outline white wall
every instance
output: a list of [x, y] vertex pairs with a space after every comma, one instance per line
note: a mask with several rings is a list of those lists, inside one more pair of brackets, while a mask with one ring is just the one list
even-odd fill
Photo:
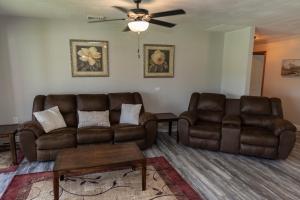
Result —
[[250, 79], [251, 71], [251, 66], [253, 50], [254, 31], [254, 27], [247, 27], [245, 28], [225, 33], [224, 40], [224, 49], [223, 60], [222, 73], [221, 92], [232, 98], [239, 97], [242, 95], [249, 94]]
[[[186, 109], [192, 92], [199, 91], [220, 92], [220, 88], [223, 42], [223, 34], [213, 34], [196, 29], [192, 24], [180, 25], [174, 29], [157, 28], [153, 25], [147, 33], [142, 34], [141, 43], [168, 44], [176, 45], [175, 56], [175, 78], [143, 78], [143, 60], [137, 60], [137, 35], [133, 33], [124, 33], [120, 31], [124, 28], [124, 23], [90, 24], [84, 22], [18, 18], [2, 17], [0, 21], [0, 57], [1, 77], [0, 124], [12, 122], [12, 116], [18, 116], [20, 121], [29, 120], [31, 116], [32, 101], [35, 95], [42, 94], [85, 93], [100, 93], [130, 91], [141, 91], [147, 111], [155, 112], [174, 112], [178, 114]], [[109, 41], [109, 63], [110, 77], [78, 78], [72, 78], [71, 73], [69, 46], [69, 39], [86, 39], [105, 40]]]
[[300, 37], [285, 40], [272, 42], [265, 44], [255, 44], [255, 51], [266, 51], [266, 61], [264, 82], [263, 91], [263, 96], [275, 97], [279, 97], [282, 101], [283, 109], [285, 118], [293, 122], [300, 130], [300, 94], [299, 90], [300, 82], [300, 78], [286, 78], [281, 76], [281, 67], [283, 59], [300, 59]]
[[2, 31], [6, 29], [7, 28], [3, 25], [0, 30], [0, 122], [4, 124], [11, 123], [12, 119], [15, 114], [14, 100], [13, 89], [13, 85], [11, 77], [12, 75], [12, 71], [10, 67], [10, 61], [9, 57], [8, 46], [7, 35], [5, 31]]

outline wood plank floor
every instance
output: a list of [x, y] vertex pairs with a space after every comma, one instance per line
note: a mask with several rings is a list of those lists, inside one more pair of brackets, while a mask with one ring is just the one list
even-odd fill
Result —
[[[214, 152], [191, 148], [176, 144], [175, 137], [170, 137], [165, 133], [159, 133], [157, 144], [145, 152], [146, 157], [164, 156], [194, 188], [205, 199], [217, 200], [222, 199], [228, 199], [232, 200], [237, 199], [245, 200], [272, 199], [282, 199], [287, 200], [289, 199], [300, 200], [300, 137], [298, 137], [296, 145], [292, 153], [287, 160], [280, 161], [268, 160], [236, 155], [232, 155], [218, 152]], [[28, 163], [25, 159], [19, 167], [17, 171], [12, 173], [0, 174], [0, 196], [2, 195], [14, 175], [27, 173], [31, 173], [45, 171], [51, 171], [53, 166], [53, 162], [48, 162], [40, 163], [41, 162]]]

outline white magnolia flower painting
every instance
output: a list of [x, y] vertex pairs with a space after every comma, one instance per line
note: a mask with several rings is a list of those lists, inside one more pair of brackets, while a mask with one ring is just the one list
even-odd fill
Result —
[[104, 41], [81, 40], [70, 40], [71, 51], [72, 73], [73, 77], [79, 76], [83, 77], [96, 76], [108, 76], [108, 42]]
[[174, 57], [175, 47], [172, 45], [144, 45], [144, 76], [147, 77], [174, 77]]
[[[101, 55], [100, 51], [99, 53], [96, 47], [91, 47], [89, 48], [81, 48], [78, 52], [77, 54], [80, 56], [79, 59], [84, 62], [86, 62], [90, 65], [88, 66], [95, 66], [97, 61], [100, 61]], [[95, 70], [97, 70], [96, 68]]]

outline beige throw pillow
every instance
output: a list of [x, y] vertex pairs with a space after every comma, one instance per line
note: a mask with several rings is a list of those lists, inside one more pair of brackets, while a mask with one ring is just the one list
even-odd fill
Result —
[[58, 106], [56, 106], [49, 109], [42, 111], [33, 113], [38, 122], [40, 123], [46, 133], [59, 128], [63, 128], [66, 127], [66, 124], [63, 117], [60, 112]]
[[143, 104], [122, 104], [121, 110], [120, 123], [124, 123], [136, 125], [139, 125], [139, 116], [142, 105]]
[[106, 111], [78, 111], [78, 117], [79, 119], [78, 128], [92, 126], [97, 126], [110, 127], [109, 115], [109, 111], [108, 110]]

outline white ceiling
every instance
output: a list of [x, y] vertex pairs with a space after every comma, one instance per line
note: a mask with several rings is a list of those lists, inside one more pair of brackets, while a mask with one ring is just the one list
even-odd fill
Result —
[[[172, 22], [179, 23], [193, 23], [204, 30], [217, 31], [227, 31], [246, 26], [253, 25], [257, 26], [258, 38], [265, 38], [270, 39], [286, 37], [300, 34], [300, 0], [144, 0], [144, 3], [140, 6], [147, 9], [151, 12], [155, 12], [173, 9], [181, 8], [187, 11], [187, 15], [183, 16], [170, 17], [162, 19]], [[129, 8], [135, 7], [131, 0], [0, 0], [0, 15], [7, 15], [33, 17], [52, 18], [73, 18], [77, 20], [85, 20], [88, 15], [99, 15], [111, 18], [120, 17], [125, 15], [111, 7], [114, 5], [123, 6]]]

